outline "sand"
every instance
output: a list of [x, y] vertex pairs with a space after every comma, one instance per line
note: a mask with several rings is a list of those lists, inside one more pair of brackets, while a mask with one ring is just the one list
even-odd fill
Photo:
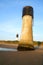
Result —
[[10, 52], [6, 51], [0, 51], [0, 65], [43, 65], [43, 49], [37, 49], [33, 51], [8, 51]]
[[0, 47], [5, 48], [17, 48], [18, 46], [18, 44], [0, 44]]
[[[0, 65], [43, 65], [43, 46], [40, 47], [32, 51], [0, 51]], [[18, 46], [18, 44], [10, 44], [12, 45], [8, 44], [0, 44], [0, 47], [6, 48], [4, 47], [9, 48], [17, 48]]]

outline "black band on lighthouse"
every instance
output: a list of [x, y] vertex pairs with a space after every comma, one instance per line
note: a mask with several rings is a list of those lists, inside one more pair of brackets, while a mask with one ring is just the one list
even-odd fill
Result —
[[22, 18], [24, 15], [28, 15], [32, 16], [33, 19], [33, 8], [31, 6], [27, 6], [23, 8]]

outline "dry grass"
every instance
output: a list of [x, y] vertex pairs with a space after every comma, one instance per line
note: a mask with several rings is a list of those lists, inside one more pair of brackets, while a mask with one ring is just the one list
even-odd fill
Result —
[[[0, 44], [19, 44], [19, 41], [15, 40], [16, 41], [6, 41], [0, 40]], [[33, 41], [34, 46], [37, 46], [42, 45], [43, 47], [43, 42], [37, 41]]]
[[20, 42], [18, 41], [0, 41], [0, 44], [18, 44]]

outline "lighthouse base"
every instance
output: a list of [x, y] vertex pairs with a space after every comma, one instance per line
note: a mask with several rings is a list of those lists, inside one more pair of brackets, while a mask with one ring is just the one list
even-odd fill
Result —
[[19, 44], [17, 50], [20, 51], [26, 51], [35, 50], [34, 46], [29, 44]]

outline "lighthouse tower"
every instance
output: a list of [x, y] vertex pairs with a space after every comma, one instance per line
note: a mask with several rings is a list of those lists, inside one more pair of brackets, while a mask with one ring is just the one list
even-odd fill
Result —
[[[31, 6], [27, 6], [23, 8], [23, 12], [22, 12], [22, 31], [21, 30], [20, 43], [21, 45], [19, 45], [19, 47], [25, 46], [24, 47], [28, 47], [28, 49], [31, 47], [31, 48], [33, 48], [33, 34], [32, 34], [32, 24], [33, 22], [32, 21], [33, 21], [33, 8]], [[29, 46], [29, 47], [28, 46]], [[32, 47], [31, 46], [32, 46]]]

